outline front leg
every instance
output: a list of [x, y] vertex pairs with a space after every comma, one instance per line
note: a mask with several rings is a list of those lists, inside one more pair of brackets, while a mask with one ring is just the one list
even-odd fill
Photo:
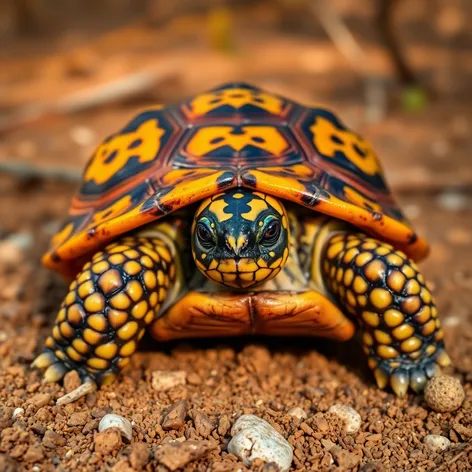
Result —
[[46, 380], [53, 382], [59, 381], [69, 370], [77, 370], [83, 381], [92, 381], [102, 384], [111, 382], [123, 367], [129, 363], [131, 355], [135, 352], [138, 342], [145, 333], [145, 329], [154, 319], [174, 283], [176, 272], [172, 248], [161, 238], [155, 237], [126, 236], [98, 253], [83, 268], [72, 283], [59, 311], [51, 335], [47, 338], [44, 352], [33, 361], [33, 366], [45, 370], [44, 376]]
[[368, 365], [373, 371], [380, 389], [386, 387], [389, 382], [396, 395], [403, 396], [410, 387], [417, 392], [423, 389], [428, 378], [432, 377], [439, 371], [438, 366], [446, 366], [451, 362], [444, 349], [443, 334], [433, 298], [418, 267], [405, 254], [389, 245], [362, 234], [350, 233], [341, 233], [329, 238], [321, 263], [322, 271], [327, 288], [334, 296], [342, 308], [357, 318], [361, 326], [364, 349], [368, 357]]

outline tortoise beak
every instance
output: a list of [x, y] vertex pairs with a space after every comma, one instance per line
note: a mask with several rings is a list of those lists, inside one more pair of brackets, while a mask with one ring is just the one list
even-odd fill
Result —
[[236, 238], [232, 235], [230, 235], [226, 237], [226, 247], [231, 251], [237, 256], [240, 256], [241, 252], [246, 249], [248, 244], [248, 240], [247, 236], [243, 235], [239, 235], [236, 240]]

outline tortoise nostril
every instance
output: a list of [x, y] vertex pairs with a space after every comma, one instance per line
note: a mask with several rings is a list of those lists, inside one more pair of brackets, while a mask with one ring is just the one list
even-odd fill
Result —
[[232, 235], [230, 235], [226, 237], [225, 242], [226, 247], [233, 253], [237, 255], [241, 254], [242, 251], [247, 248], [248, 244], [248, 238], [244, 235], [239, 235], [236, 240], [236, 238]]
[[236, 253], [237, 249], [236, 244], [236, 240], [234, 236], [230, 235], [226, 237], [225, 242], [226, 247], [232, 252]]

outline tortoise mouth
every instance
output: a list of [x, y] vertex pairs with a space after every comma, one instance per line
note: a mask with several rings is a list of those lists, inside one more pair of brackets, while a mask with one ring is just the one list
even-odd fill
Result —
[[228, 259], [214, 260], [211, 268], [203, 270], [203, 267], [198, 266], [203, 275], [212, 281], [225, 286], [238, 289], [245, 289], [259, 285], [264, 283], [275, 277], [279, 273], [286, 261], [286, 258], [281, 257], [269, 265], [261, 258], [256, 259], [235, 257]]

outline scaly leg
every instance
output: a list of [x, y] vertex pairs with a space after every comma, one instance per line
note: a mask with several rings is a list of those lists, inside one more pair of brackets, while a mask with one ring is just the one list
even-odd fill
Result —
[[70, 370], [77, 370], [83, 381], [94, 381], [100, 384], [110, 383], [124, 366], [128, 363], [147, 327], [154, 319], [168, 294], [175, 286], [176, 267], [174, 257], [174, 248], [163, 234], [156, 233], [152, 236], [144, 234], [136, 236], [126, 236], [94, 255], [92, 261], [86, 264], [71, 285], [58, 314], [51, 335], [47, 338], [45, 351], [33, 361], [33, 366], [45, 370], [44, 376], [46, 380], [53, 382], [58, 381]]
[[324, 255], [321, 260], [321, 268], [326, 286], [334, 296], [341, 307], [357, 318], [361, 326], [364, 349], [368, 357], [368, 365], [373, 371], [379, 387], [384, 388], [389, 383], [397, 395], [403, 396], [410, 387], [417, 392], [423, 389], [428, 378], [432, 377], [439, 371], [438, 366], [446, 366], [451, 362], [444, 349], [443, 334], [434, 301], [422, 275], [415, 263], [400, 251], [396, 250], [391, 246], [362, 234], [345, 232], [330, 237], [326, 243]]

